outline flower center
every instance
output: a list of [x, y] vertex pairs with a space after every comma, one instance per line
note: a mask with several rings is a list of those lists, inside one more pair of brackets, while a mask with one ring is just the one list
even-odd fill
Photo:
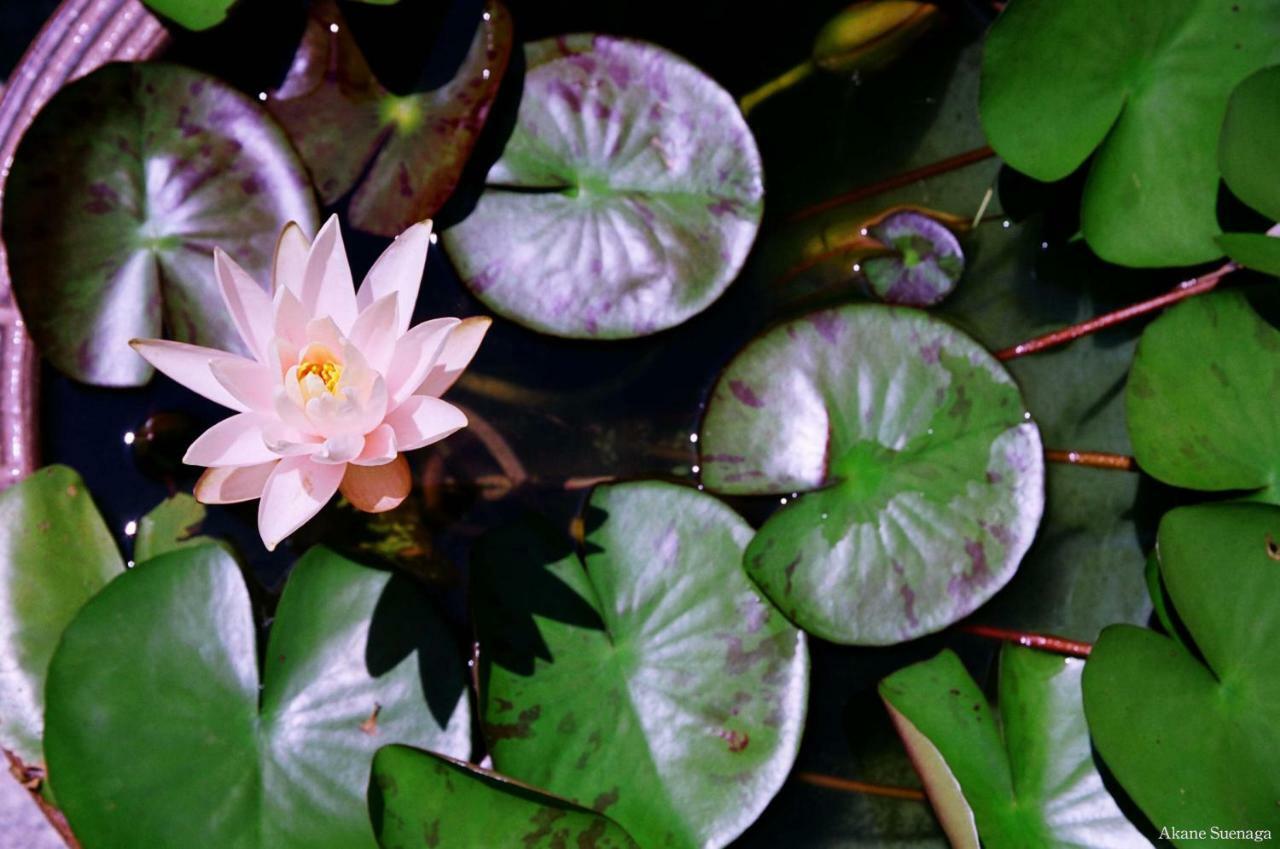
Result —
[[308, 379], [315, 376], [326, 391], [333, 395], [337, 394], [338, 386], [343, 373], [343, 366], [325, 346], [311, 345], [305, 351], [297, 370], [297, 379], [305, 397], [309, 397], [313, 392], [309, 391], [309, 385], [314, 388], [315, 382]]

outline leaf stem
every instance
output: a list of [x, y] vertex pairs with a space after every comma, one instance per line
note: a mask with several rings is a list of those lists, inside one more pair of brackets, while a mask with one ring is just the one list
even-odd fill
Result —
[[836, 196], [800, 210], [789, 217], [788, 221], [794, 223], [807, 219], [840, 206], [859, 201], [976, 163], [995, 156], [995, 151], [987, 145], [958, 154], [912, 170], [900, 173]]
[[1045, 457], [1047, 461], [1051, 462], [1122, 471], [1137, 471], [1136, 459], [1131, 456], [1102, 452], [1063, 450], [1045, 450]]
[[745, 118], [757, 106], [766, 99], [803, 81], [814, 72], [815, 66], [811, 60], [806, 60], [745, 95], [739, 101], [739, 106]]
[[1093, 649], [1091, 644], [1055, 636], [1020, 631], [975, 624], [966, 624], [958, 627], [962, 632], [990, 639], [1016, 643], [1023, 646], [1069, 656], [1087, 658]]
[[914, 801], [926, 801], [926, 795], [921, 789], [881, 785], [811, 772], [798, 772], [793, 775], [793, 779], [805, 783], [826, 788], [868, 795]]
[[80, 849], [80, 845], [62, 812], [47, 801], [39, 791], [39, 785], [44, 779], [44, 772], [42, 768], [25, 764], [14, 752], [4, 749], [4, 754], [8, 762], [11, 775], [28, 790], [29, 795], [51, 826], [70, 849]]
[[1202, 276], [1184, 281], [1167, 293], [1050, 333], [1029, 340], [997, 352], [995, 356], [1000, 360], [1005, 361], [1058, 346], [1203, 293], [1213, 290], [1224, 277], [1240, 268], [1233, 262], [1229, 262]]

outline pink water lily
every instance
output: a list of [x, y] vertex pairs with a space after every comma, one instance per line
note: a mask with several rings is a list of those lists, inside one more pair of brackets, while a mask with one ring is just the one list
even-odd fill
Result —
[[185, 463], [208, 467], [194, 489], [203, 503], [224, 504], [261, 498], [257, 519], [263, 543], [270, 549], [309, 520], [340, 490], [355, 507], [372, 513], [391, 509], [403, 501], [410, 489], [410, 472], [403, 453], [438, 441], [468, 424], [464, 413], [438, 397], [451, 386], [471, 360], [491, 322], [486, 318], [437, 318], [409, 328], [430, 242], [431, 222], [417, 223], [399, 236], [374, 264], [359, 289], [355, 288], [338, 223], [334, 215], [310, 243], [296, 223], [285, 227], [277, 243], [270, 295], [224, 252], [214, 251], [215, 275], [227, 307], [251, 357], [167, 340], [135, 340], [130, 344], [155, 368], [195, 392], [237, 412], [196, 438], [184, 456]]

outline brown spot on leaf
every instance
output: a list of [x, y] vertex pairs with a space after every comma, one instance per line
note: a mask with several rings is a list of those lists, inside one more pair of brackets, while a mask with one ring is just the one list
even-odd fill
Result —
[[541, 705], [535, 705], [519, 713], [517, 722], [512, 724], [485, 723], [485, 735], [491, 743], [506, 739], [527, 739], [533, 735], [532, 725], [539, 717], [541, 713]]
[[1280, 561], [1280, 547], [1273, 538], [1271, 533], [1268, 532], [1265, 537], [1265, 546], [1268, 557], [1274, 561]]
[[716, 732], [718, 736], [726, 741], [728, 749], [731, 753], [740, 753], [748, 747], [750, 740], [748, 732], [741, 732], [729, 729], [721, 729]]
[[598, 795], [591, 805], [592, 810], [600, 813], [604, 812], [618, 801], [620, 793], [619, 787], [615, 786], [609, 791]]
[[[375, 703], [371, 712], [367, 718], [361, 723], [359, 727], [362, 732], [367, 735], [372, 736], [377, 733], [377, 724], [379, 715], [382, 707], [379, 703]], [[283, 660], [283, 655], [280, 659]]]

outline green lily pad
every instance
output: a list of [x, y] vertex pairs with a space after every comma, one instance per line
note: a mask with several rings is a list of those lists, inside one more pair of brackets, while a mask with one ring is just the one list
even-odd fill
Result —
[[63, 630], [85, 602], [125, 568], [112, 537], [78, 474], [64, 466], [49, 466], [34, 473], [31, 477], [0, 493], [0, 748], [14, 753], [27, 764], [42, 762], [45, 680], [50, 660]]
[[1133, 266], [1190, 265], [1220, 256], [1216, 210], [1219, 176], [1216, 149], [1228, 98], [1237, 84], [1256, 70], [1280, 61], [1280, 0], [1146, 2], [1137, 4], [1092, 0], [1014, 0], [1000, 16], [989, 32], [984, 56], [981, 118], [991, 144], [1009, 165], [1042, 181], [1062, 179], [1093, 157], [1083, 198], [1080, 226], [1089, 245], [1105, 260]]
[[622, 338], [645, 335], [680, 324], [715, 301], [737, 275], [755, 239], [763, 209], [763, 174], [755, 141], [732, 97], [687, 61], [651, 44], [583, 33], [528, 45], [526, 81], [514, 131], [503, 153], [488, 174], [486, 188], [469, 218], [444, 233], [443, 244], [470, 289], [492, 310], [539, 331], [567, 337]]
[[256, 629], [245, 584], [234, 561], [216, 545], [164, 554], [125, 573], [89, 602], [66, 629], [49, 671], [46, 750], [50, 780], [72, 827], [86, 846], [218, 847], [375, 847], [365, 804], [372, 756], [383, 745], [400, 742], [465, 757], [471, 745], [464, 672], [446, 631], [431, 613], [430, 605], [408, 580], [362, 567], [322, 549], [313, 549], [297, 563], [279, 604], [266, 647], [260, 683]]
[[220, 245], [259, 281], [268, 280], [276, 238], [283, 224], [292, 219], [314, 233], [317, 215], [306, 174], [283, 134], [256, 103], [212, 77], [177, 66], [160, 64], [110, 64], [64, 87], [37, 117], [19, 145], [6, 188], [3, 232], [16, 299], [39, 350], [54, 366], [74, 378], [97, 385], [134, 386], [147, 382], [153, 369], [126, 347], [131, 337], [161, 337], [239, 352], [244, 349], [214, 281], [212, 250]]
[[1243, 266], [1268, 274], [1280, 276], [1280, 233], [1275, 235], [1252, 233], [1225, 233], [1218, 237], [1218, 242], [1226, 253], [1236, 262]]
[[172, 21], [189, 30], [198, 31], [209, 29], [221, 23], [226, 19], [228, 12], [239, 0], [144, 0], [145, 5], [159, 15]]
[[1276, 162], [1275, 152], [1280, 140], [1280, 66], [1274, 66], [1255, 73], [1239, 84], [1231, 94], [1221, 132], [1218, 151], [1219, 163], [1223, 179], [1234, 194], [1251, 207], [1274, 220], [1280, 220], [1280, 169]]
[[[1170, 600], [1199, 651], [1194, 654], [1169, 637], [1126, 624], [1105, 628], [1087, 663], [1083, 679], [1085, 710], [1095, 747], [1120, 783], [1157, 828], [1270, 830], [1266, 839], [1237, 835], [1236, 845], [1270, 842], [1280, 830], [1280, 666], [1275, 649], [1280, 633], [1280, 573], [1275, 539], [1280, 539], [1280, 508], [1258, 504], [1218, 504], [1181, 508], [1166, 515], [1159, 529], [1160, 570]], [[1202, 837], [1175, 837], [1172, 842], [1181, 848], [1222, 845], [1207, 834]]]
[[999, 723], [980, 688], [951, 650], [897, 672], [882, 681], [880, 692], [915, 763], [943, 827], [954, 846], [993, 849], [1075, 849], [1133, 849], [1151, 845], [1124, 816], [1094, 765], [1081, 694], [1082, 661], [1010, 645], [1001, 650], [999, 685]]
[[797, 754], [807, 695], [808, 657], [805, 638], [770, 604], [742, 571], [741, 556], [752, 530], [720, 501], [688, 488], [663, 483], [643, 482], [599, 487], [590, 498], [585, 516], [585, 560], [558, 539], [532, 531], [482, 542], [473, 563], [476, 626], [481, 648], [482, 702], [485, 733], [496, 769], [611, 816], [643, 846], [724, 847], [753, 822], [780, 788]]
[[1254, 490], [1258, 499], [1278, 501], [1280, 494], [1280, 410], [1275, 403], [1275, 387], [1280, 379], [1280, 332], [1263, 320], [1240, 292], [1217, 292], [1188, 300], [1174, 307], [1146, 328], [1139, 344], [1126, 390], [1127, 417], [1135, 455], [1143, 471], [1169, 484], [1204, 491]]
[[765, 593], [807, 631], [838, 643], [891, 644], [936, 631], [969, 614], [1009, 581], [1033, 538], [1044, 506], [1044, 464], [1039, 434], [1011, 377], [982, 347], [951, 326], [916, 310], [857, 304], [814, 313], [770, 330], [737, 354], [713, 389], [699, 440], [703, 483], [712, 490], [736, 494], [791, 494], [760, 529], [746, 551], [746, 568]]
[[425, 841], [427, 846], [486, 847], [522, 847], [526, 849], [567, 849], [572, 846], [594, 849], [639, 849], [626, 833], [607, 817], [489, 771], [431, 753], [402, 746], [390, 746], [379, 750], [374, 759], [370, 796], [370, 812], [382, 849], [420, 849]]
[[291, 70], [279, 89], [269, 95], [268, 108], [289, 134], [310, 172], [323, 202], [330, 205], [354, 188], [348, 215], [353, 226], [378, 235], [395, 236], [413, 224], [435, 215], [454, 191], [478, 139], [507, 68], [513, 39], [512, 18], [498, 0], [486, 2], [471, 47], [453, 79], [434, 90], [402, 96], [391, 95], [376, 79], [337, 6], [332, 0], [314, 4]]
[[189, 494], [179, 493], [162, 502], [143, 517], [138, 523], [133, 552], [136, 561], [141, 562], [174, 551], [209, 544], [223, 544], [209, 537], [197, 535], [206, 515], [205, 507]]
[[894, 255], [864, 259], [861, 263], [861, 270], [873, 295], [886, 303], [908, 306], [927, 307], [937, 304], [953, 291], [964, 269], [964, 255], [956, 237], [946, 226], [925, 215], [912, 212], [903, 212], [890, 216], [870, 230], [870, 235], [896, 251]]

